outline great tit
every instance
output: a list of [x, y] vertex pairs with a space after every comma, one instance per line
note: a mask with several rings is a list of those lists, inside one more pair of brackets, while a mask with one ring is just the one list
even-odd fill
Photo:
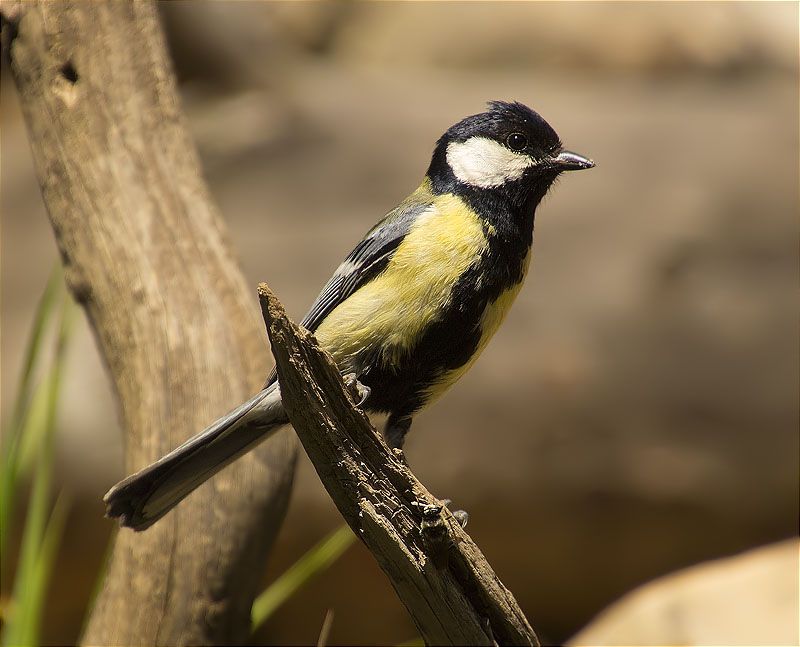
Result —
[[[467, 117], [448, 129], [437, 142], [429, 168], [420, 186], [370, 230], [333, 273], [302, 322], [332, 356], [343, 374], [354, 374], [370, 393], [364, 405], [367, 411], [389, 413], [383, 436], [392, 448], [401, 448], [413, 417], [420, 409], [442, 396], [471, 366], [504, 319], [525, 278], [530, 261], [535, 209], [561, 172], [593, 168], [594, 161], [563, 149], [557, 134], [540, 115], [518, 102], [492, 101], [485, 112]], [[288, 422], [274, 370], [259, 393], [153, 464], [113, 486], [105, 496], [108, 517], [120, 517], [120, 524], [140, 531], [150, 526], [210, 477]]]

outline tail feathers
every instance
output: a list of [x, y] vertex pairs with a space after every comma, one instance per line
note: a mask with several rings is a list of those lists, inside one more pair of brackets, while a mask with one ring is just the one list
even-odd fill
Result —
[[107, 517], [120, 517], [120, 524], [138, 531], [146, 529], [166, 514], [191, 492], [231, 462], [254, 447], [269, 436], [272, 432], [287, 422], [276, 383], [261, 391], [248, 401], [216, 421], [212, 425], [154, 463], [118, 483], [107, 492], [104, 498], [107, 508]]

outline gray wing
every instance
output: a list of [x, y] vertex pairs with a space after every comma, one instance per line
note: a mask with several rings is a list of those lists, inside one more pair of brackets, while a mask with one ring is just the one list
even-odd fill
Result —
[[313, 332], [327, 315], [348, 297], [383, 270], [419, 215], [428, 208], [430, 204], [416, 204], [405, 208], [399, 207], [391, 212], [370, 231], [356, 246], [340, 265], [320, 293], [309, 311], [303, 319], [300, 325]]
[[[322, 290], [309, 311], [301, 322], [302, 326], [313, 332], [330, 312], [357, 290], [383, 270], [419, 215], [430, 208], [432, 200], [421, 202], [404, 202], [384, 217], [356, 246], [339, 266]], [[276, 376], [274, 369], [268, 378], [267, 385], [275, 381]]]

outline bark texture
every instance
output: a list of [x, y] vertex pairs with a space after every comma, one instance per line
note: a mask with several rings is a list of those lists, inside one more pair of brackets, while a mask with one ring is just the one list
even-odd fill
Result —
[[[142, 468], [251, 395], [262, 383], [268, 371], [267, 351], [253, 291], [246, 286], [222, 222], [205, 186], [196, 150], [186, 130], [155, 5], [148, 2], [6, 3], [2, 4], [4, 43], [21, 99], [42, 192], [62, 256], [68, 288], [85, 309], [114, 381], [125, 431], [125, 474]], [[104, 581], [82, 639], [86, 645], [239, 644], [248, 635], [250, 609], [264, 562], [283, 517], [292, 478], [296, 442], [291, 434], [281, 433], [206, 483], [161, 522], [142, 534], [123, 529], [116, 535]]]

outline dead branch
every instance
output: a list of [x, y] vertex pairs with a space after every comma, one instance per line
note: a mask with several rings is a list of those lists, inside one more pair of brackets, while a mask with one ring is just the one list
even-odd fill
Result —
[[373, 553], [414, 620], [427, 644], [446, 645], [538, 645], [536, 635], [510, 592], [501, 583], [482, 554], [447, 508], [431, 495], [409, 470], [399, 449], [392, 452], [361, 411], [357, 409], [332, 359], [318, 345], [311, 334], [290, 322], [281, 304], [263, 282], [258, 288], [262, 311], [275, 357], [284, 405], [291, 422], [323, 483], [348, 524]]

